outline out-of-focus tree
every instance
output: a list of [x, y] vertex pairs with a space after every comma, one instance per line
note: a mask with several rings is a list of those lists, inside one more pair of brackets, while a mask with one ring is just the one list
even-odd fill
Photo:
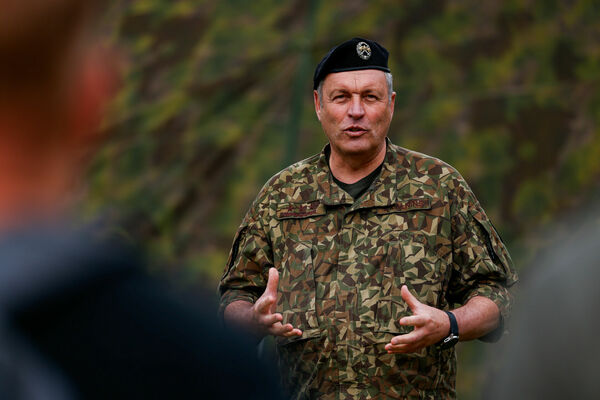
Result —
[[[111, 138], [91, 168], [85, 211], [105, 209], [120, 225], [125, 233], [141, 237], [152, 251], [180, 266], [188, 280], [215, 282], [222, 271], [236, 227], [261, 185], [291, 159], [299, 160], [320, 151], [325, 141], [312, 106], [312, 75], [314, 66], [331, 47], [355, 35], [375, 39], [388, 48], [397, 98], [390, 136], [395, 143], [441, 158], [460, 169], [508, 243], [518, 267], [525, 265], [544, 244], [544, 228], [559, 214], [598, 198], [600, 159], [600, 3], [588, 0], [392, 1], [276, 1], [128, 0], [114, 3], [111, 17], [115, 27], [114, 39], [129, 57], [124, 86], [104, 127]], [[464, 388], [481, 379], [473, 370], [458, 379], [461, 399], [473, 394]]]

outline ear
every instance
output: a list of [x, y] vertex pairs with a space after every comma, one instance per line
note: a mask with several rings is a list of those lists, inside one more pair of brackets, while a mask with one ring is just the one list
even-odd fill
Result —
[[390, 100], [390, 117], [393, 117], [394, 110], [395, 104], [396, 92], [392, 92]]
[[315, 111], [317, 115], [319, 122], [321, 119], [321, 106], [317, 90], [315, 90], [313, 91], [314, 101]]

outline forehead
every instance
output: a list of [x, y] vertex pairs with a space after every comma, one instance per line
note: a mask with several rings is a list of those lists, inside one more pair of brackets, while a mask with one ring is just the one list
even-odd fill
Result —
[[340, 89], [355, 90], [361, 91], [363, 90], [372, 89], [386, 90], [387, 85], [384, 72], [379, 70], [371, 69], [365, 69], [367, 70], [347, 71], [327, 74], [323, 82], [323, 88], [327, 91], [331, 91]]

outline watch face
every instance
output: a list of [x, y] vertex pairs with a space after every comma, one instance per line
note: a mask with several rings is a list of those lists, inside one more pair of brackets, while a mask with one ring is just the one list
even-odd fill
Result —
[[455, 346], [457, 342], [458, 344], [459, 338], [458, 336], [451, 333], [450, 335], [443, 340], [440, 346], [442, 349], [446, 349], [450, 348], [454, 346]]

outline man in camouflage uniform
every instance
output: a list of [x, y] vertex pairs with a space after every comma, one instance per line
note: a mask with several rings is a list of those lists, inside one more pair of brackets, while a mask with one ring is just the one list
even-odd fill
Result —
[[248, 329], [258, 336], [275, 335], [284, 382], [294, 399], [342, 399], [455, 398], [456, 364], [453, 345], [459, 335], [461, 340], [497, 337], [511, 305], [508, 289], [516, 280], [510, 256], [471, 190], [457, 171], [440, 160], [396, 146], [386, 138], [393, 112], [395, 97], [387, 64], [388, 52], [377, 43], [357, 37], [332, 49], [318, 65], [314, 79], [315, 111], [330, 142], [322, 153], [290, 166], [270, 179], [256, 198], [238, 230], [220, 289], [225, 321]]

